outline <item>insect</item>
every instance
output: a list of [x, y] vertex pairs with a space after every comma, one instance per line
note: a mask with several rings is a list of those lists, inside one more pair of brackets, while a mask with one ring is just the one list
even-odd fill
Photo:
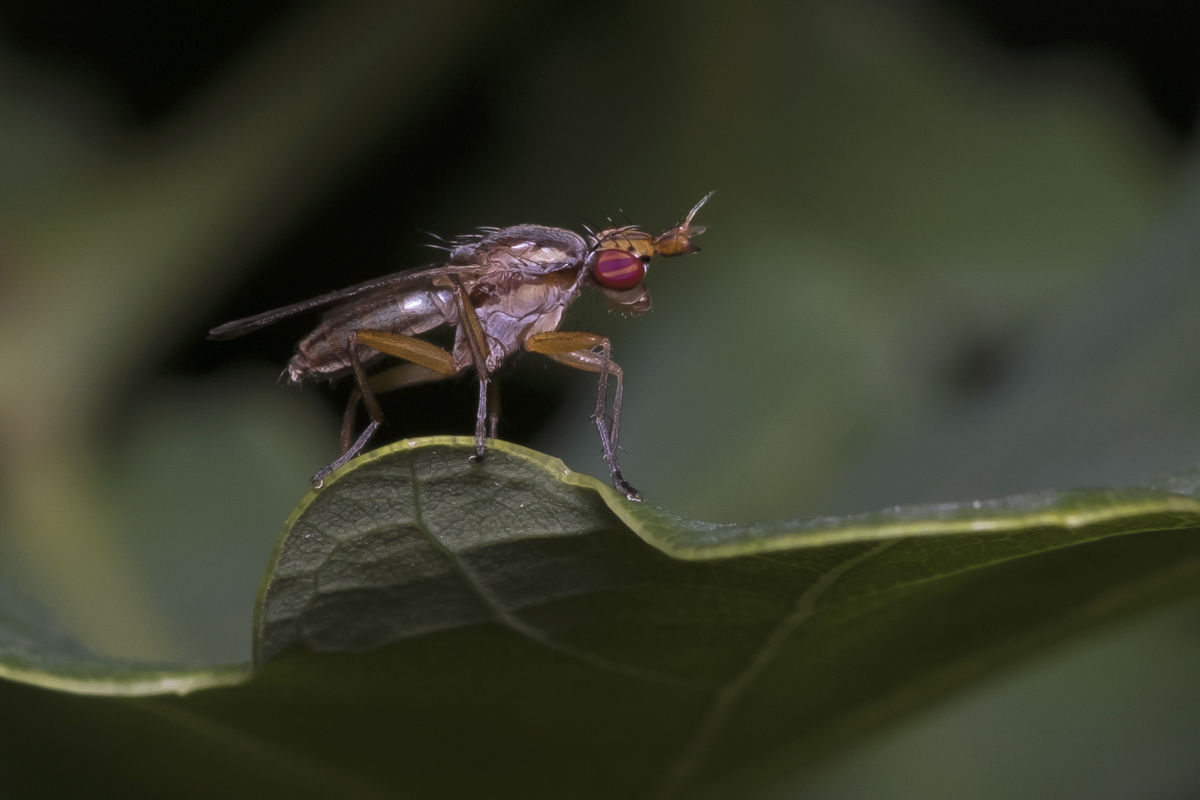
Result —
[[[679, 224], [654, 237], [632, 225], [607, 228], [585, 238], [570, 230], [529, 224], [482, 231], [448, 241], [448, 262], [391, 275], [216, 327], [208, 333], [211, 339], [232, 339], [296, 314], [328, 308], [319, 325], [299, 342], [285, 372], [293, 383], [353, 375], [356, 382], [346, 409], [341, 434], [341, 456], [312, 477], [314, 487], [365, 448], [384, 419], [375, 395], [408, 386], [445, 379], [473, 368], [480, 382], [473, 461], [485, 458], [487, 438], [496, 438], [500, 399], [492, 377], [506, 360], [523, 348], [577, 369], [598, 373], [598, 391], [594, 419], [614, 487], [633, 500], [642, 499], [620, 471], [617, 455], [624, 373], [611, 357], [610, 339], [593, 333], [558, 331], [564, 313], [588, 284], [598, 287], [608, 308], [628, 315], [649, 312], [652, 302], [644, 281], [650, 258], [699, 252], [691, 240], [706, 230], [691, 221], [712, 193], [698, 202]], [[417, 337], [442, 326], [456, 327], [451, 352]], [[387, 355], [403, 362], [368, 377], [366, 368]], [[370, 422], [356, 439], [354, 433], [359, 402], [365, 405]], [[609, 377], [616, 382], [611, 414], [607, 410]]]

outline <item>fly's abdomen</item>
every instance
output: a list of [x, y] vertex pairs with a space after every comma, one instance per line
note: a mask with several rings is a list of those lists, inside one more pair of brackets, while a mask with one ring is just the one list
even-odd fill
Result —
[[[350, 356], [352, 334], [359, 330], [374, 330], [416, 336], [448, 323], [456, 323], [457, 317], [452, 293], [444, 290], [423, 290], [400, 293], [386, 292], [335, 310], [326, 316], [318, 327], [298, 343], [296, 353], [288, 363], [287, 371], [291, 382], [320, 378], [337, 378], [352, 368]], [[380, 356], [376, 350], [359, 345], [356, 354], [360, 362], [365, 364]]]
[[444, 324], [455, 324], [457, 320], [457, 312], [452, 292], [445, 290], [425, 290], [405, 293], [396, 298], [393, 305], [380, 311], [379, 320], [380, 329], [413, 336], [429, 331]]
[[306, 379], [315, 379], [323, 377], [336, 377], [351, 367], [349, 356], [349, 341], [346, 335], [338, 336], [342, 331], [322, 325], [298, 342], [296, 353], [288, 362], [287, 372], [291, 382], [298, 383]]

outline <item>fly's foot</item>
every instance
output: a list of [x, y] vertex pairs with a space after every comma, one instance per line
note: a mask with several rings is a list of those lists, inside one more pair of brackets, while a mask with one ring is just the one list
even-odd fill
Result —
[[310, 481], [313, 489], [318, 490], [322, 489], [326, 478], [334, 471], [345, 463], [349, 459], [346, 457], [341, 457], [315, 474]]
[[612, 477], [614, 487], [625, 495], [629, 500], [637, 502], [642, 502], [643, 498], [640, 492], [630, 485], [619, 470], [613, 472]]
[[486, 447], [482, 445], [477, 445], [475, 453], [468, 458], [473, 463], [483, 463], [486, 455]]
[[363, 450], [381, 423], [373, 420], [369, 424], [353, 445], [337, 459], [314, 475], [310, 482], [314, 490], [322, 489], [325, 478], [351, 460]]
[[323, 488], [325, 478], [333, 471], [330, 467], [325, 467], [313, 476], [310, 482], [313, 489], [315, 490], [319, 490]]

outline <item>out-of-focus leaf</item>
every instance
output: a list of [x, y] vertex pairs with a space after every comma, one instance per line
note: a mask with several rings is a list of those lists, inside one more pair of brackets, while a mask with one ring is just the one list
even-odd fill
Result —
[[60, 628], [47, 612], [32, 600], [0, 581], [0, 677], [45, 688], [86, 695], [129, 696], [180, 693], [237, 683], [250, 678], [248, 664], [205, 665], [185, 669], [178, 664], [163, 664], [104, 658], [95, 655]]
[[1045, 485], [1120, 484], [1191, 462], [1200, 446], [1200, 275], [1200, 238], [1195, 221], [1200, 211], [1200, 172], [1191, 170], [1187, 191], [1154, 232], [1105, 277], [1087, 286], [1049, 318], [1023, 359], [1013, 365], [1002, 389], [990, 401], [962, 408], [958, 414], [922, 415], [908, 430], [896, 431], [861, 453], [830, 506], [839, 508], [976, 493], [1009, 493]]
[[489, 32], [490, 3], [474, 1], [394, 4], [357, 0], [344, 3], [301, 3], [262, 45], [226, 71], [166, 124], [137, 136], [103, 125], [104, 114], [78, 112], [79, 102], [54, 102], [46, 80], [0, 51], [0, 144], [16, 147], [17, 157], [0, 157], [0, 177], [19, 189], [0, 191], [0, 337], [13, 345], [0, 348], [0, 370], [22, 378], [0, 385], [0, 498], [0, 525], [27, 585], [97, 651], [158, 659], [178, 651], [168, 624], [147, 599], [143, 579], [117, 545], [113, 519], [120, 514], [103, 494], [107, 468], [93, 433], [104, 426], [95, 415], [118, 404], [128, 382], [201, 307], [220, 282], [268, 243], [387, 133], [420, 118], [423, 102], [473, 50], [470, 44]]
[[983, 681], [954, 701], [915, 715], [860, 746], [837, 757], [759, 800], [852, 800], [863, 797], [872, 800], [940, 800], [1021, 798], [1025, 800], [1124, 800], [1128, 798], [1182, 798], [1199, 796], [1195, 754], [1200, 751], [1200, 686], [1194, 678], [1200, 658], [1200, 596], [1130, 620], [1095, 635], [1083, 636], [994, 680]]
[[286, 518], [307, 478], [337, 455], [336, 424], [312, 392], [282, 391], [261, 382], [263, 371], [275, 378], [274, 370], [245, 370], [198, 381], [180, 381], [159, 387], [127, 421], [115, 442], [107, 486], [118, 512], [115, 539], [146, 578], [147, 591], [174, 633], [175, 648], [164, 657], [184, 661], [244, 661], [250, 657], [251, 609], [281, 521]]
[[[1200, 502], [1191, 494], [1197, 477], [1182, 476], [1164, 488], [1034, 494], [993, 501], [895, 509], [863, 516], [755, 525], [716, 525], [689, 521], [624, 499], [607, 487], [539, 454], [497, 442], [482, 465], [469, 462], [470, 441], [446, 438], [403, 442], [361, 458], [303, 501], [286, 526], [261, 592], [256, 622], [260, 672], [250, 683], [176, 698], [68, 702], [10, 685], [0, 690], [22, 713], [79, 714], [96, 726], [109, 714], [131, 728], [134, 739], [227, 748], [222, 756], [261, 772], [285, 762], [284, 778], [364, 796], [399, 792], [424, 797], [536, 797], [743, 796], [767, 777], [786, 777], [814, 757], [987, 672], [1105, 620], [1200, 592]], [[194, 764], [169, 778], [172, 793], [185, 793]]]

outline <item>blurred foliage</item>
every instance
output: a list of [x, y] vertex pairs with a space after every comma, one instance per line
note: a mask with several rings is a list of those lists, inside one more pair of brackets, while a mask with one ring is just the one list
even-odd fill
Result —
[[1146, 797], [1165, 798], [1195, 796], [1195, 754], [1200, 748], [1200, 734], [1194, 722], [1200, 709], [1200, 690], [1193, 678], [1200, 651], [1196, 620], [1200, 615], [1200, 604], [1192, 600], [1167, 612], [1144, 616], [1102, 637], [1090, 636], [1059, 653], [976, 689], [954, 707], [921, 713], [866, 748], [833, 761], [796, 783], [763, 795], [774, 800], [794, 797], [900, 799], [917, 797], [1030, 798], [1084, 797], [1099, 800]]
[[[720, 192], [704, 211], [705, 253], [685, 264], [665, 263], [652, 274], [657, 314], [617, 327], [616, 354], [629, 375], [626, 467], [662, 505], [702, 518], [762, 519], [826, 509], [828, 494], [846, 491], [845, 472], [883, 433], [902, 428], [958, 399], [942, 372], [975, 338], [1009, 352], [1052, 307], [1091, 283], [1110, 255], [1147, 222], [1164, 187], [1162, 166], [1132, 139], [1126, 123], [1065, 81], [1021, 84], [991, 69], [981, 53], [964, 65], [950, 61], [945, 44], [904, 17], [850, 4], [802, 4], [787, 25], [768, 13], [741, 15], [724, 37], [742, 36], [759, 44], [704, 52], [704, 63], [689, 64], [687, 112], [696, 120], [682, 135], [690, 173], [708, 173]], [[562, 444], [579, 426], [557, 426], [537, 445], [582, 465], [597, 449], [588, 439]], [[733, 113], [710, 114], [709, 105], [733, 108]], [[747, 97], [745, 85], [765, 87]], [[728, 141], [754, 142], [734, 149]]]
[[[295, 325], [238, 345], [201, 343], [211, 325], [430, 259], [410, 248], [422, 228], [451, 236], [482, 224], [530, 222], [568, 226], [609, 214], [660, 229], [712, 188], [703, 255], [651, 269], [656, 313], [630, 321], [601, 314], [595, 301], [581, 302], [567, 324], [611, 334], [628, 379], [623, 465], [653, 502], [695, 518], [747, 521], [1086, 484], [1123, 485], [1197, 459], [1195, 220], [1195, 175], [1179, 167], [1121, 71], [1094, 56], [1032, 60], [1000, 54], [948, 15], [919, 4], [800, 2], [606, 4], [283, 3], [196, 91], [137, 125], [94, 79], [5, 47], [0, 57], [0, 364], [9, 379], [0, 391], [0, 573], [46, 606], [91, 650], [114, 656], [227, 663], [247, 658], [249, 605], [279, 520], [335, 446], [336, 418], [315, 395], [275, 387]], [[551, 367], [517, 365], [504, 395], [516, 438], [601, 475], [586, 376], [561, 376]], [[453, 399], [464, 386], [397, 397], [388, 409], [394, 433], [468, 431]]]

